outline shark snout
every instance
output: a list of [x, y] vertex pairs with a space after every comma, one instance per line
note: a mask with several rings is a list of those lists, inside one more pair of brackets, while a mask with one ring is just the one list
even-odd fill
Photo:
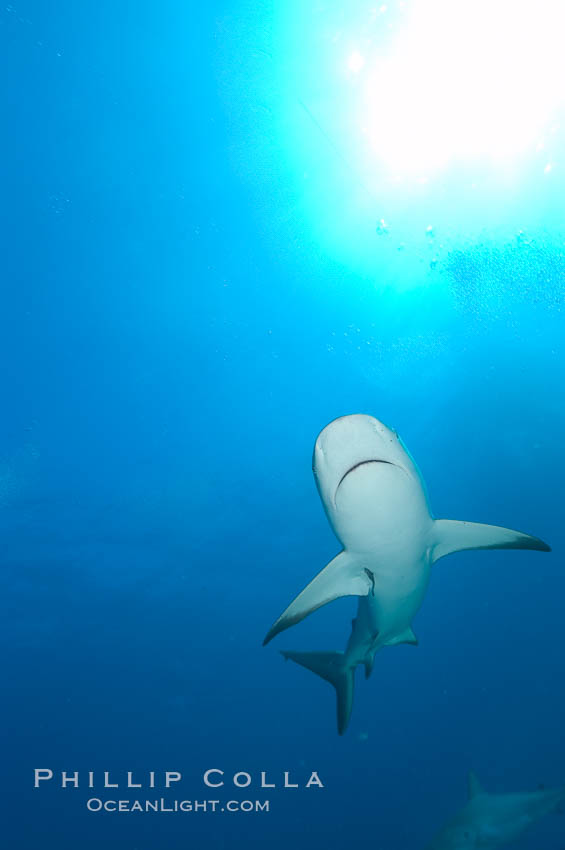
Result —
[[313, 455], [313, 472], [323, 501], [327, 508], [336, 509], [337, 494], [353, 472], [370, 464], [382, 464], [382, 470], [386, 467], [395, 467], [410, 476], [410, 465], [406, 453], [395, 432], [373, 417], [365, 414], [354, 414], [341, 417], [332, 421], [320, 433], [315, 443]]
[[315, 471], [330, 468], [341, 476], [357, 463], [369, 459], [379, 459], [393, 463], [398, 452], [398, 440], [397, 435], [373, 417], [362, 414], [353, 414], [336, 419], [323, 429], [316, 440], [313, 457], [313, 467]]

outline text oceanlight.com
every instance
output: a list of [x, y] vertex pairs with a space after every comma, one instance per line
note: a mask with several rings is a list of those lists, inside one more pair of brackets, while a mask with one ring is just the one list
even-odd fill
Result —
[[162, 798], [158, 800], [102, 800], [98, 798], [90, 798], [85, 805], [90, 812], [122, 812], [131, 813], [164, 812], [173, 813], [177, 812], [188, 813], [213, 813], [224, 812], [233, 813], [270, 812], [270, 800], [230, 800], [226, 801], [214, 800], [175, 800], [169, 801]]

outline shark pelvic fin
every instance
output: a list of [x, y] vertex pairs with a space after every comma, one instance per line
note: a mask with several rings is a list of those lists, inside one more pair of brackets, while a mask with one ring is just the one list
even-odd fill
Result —
[[433, 531], [432, 563], [453, 552], [476, 549], [528, 549], [542, 551], [551, 551], [550, 546], [538, 538], [511, 529], [483, 524], [460, 521], [440, 519], [434, 522]]
[[471, 800], [484, 792], [479, 780], [475, 772], [471, 770], [468, 775], [467, 781], [468, 795], [468, 799]]
[[355, 556], [343, 551], [321, 571], [293, 601], [273, 625], [262, 642], [264, 646], [280, 632], [299, 622], [311, 613], [329, 602], [341, 597], [350, 595], [365, 596], [374, 589], [374, 577], [372, 573], [364, 568], [362, 563]]
[[374, 662], [374, 654], [372, 655], [367, 655], [363, 663], [365, 670], [365, 679], [368, 680], [373, 670]]
[[353, 702], [354, 674], [354, 668], [344, 665], [344, 654], [340, 652], [317, 652], [281, 651], [286, 660], [290, 659], [318, 675], [333, 685], [336, 691], [337, 705], [337, 720], [338, 732], [341, 736], [345, 732], [350, 720]]
[[408, 644], [412, 645], [417, 646], [419, 642], [412, 629], [413, 628], [408, 628], [403, 632], [397, 635], [386, 642], [385, 646], [395, 646], [401, 644]]

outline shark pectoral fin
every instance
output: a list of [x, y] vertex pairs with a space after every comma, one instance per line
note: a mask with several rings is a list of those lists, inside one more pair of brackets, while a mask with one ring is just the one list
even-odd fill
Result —
[[417, 646], [419, 642], [412, 629], [413, 628], [409, 628], [392, 638], [385, 643], [385, 646], [395, 646], [401, 644], [408, 644]]
[[471, 800], [477, 796], [483, 793], [483, 789], [477, 776], [475, 772], [471, 770], [468, 775], [467, 781], [468, 799]]
[[338, 732], [341, 736], [348, 726], [352, 710], [354, 681], [354, 667], [344, 666], [344, 654], [340, 652], [316, 652], [282, 651], [282, 654], [286, 660], [290, 659], [318, 675], [333, 685], [336, 691], [337, 707], [337, 718]]
[[341, 597], [351, 595], [364, 596], [374, 589], [374, 578], [371, 572], [365, 569], [360, 561], [355, 556], [343, 551], [327, 565], [294, 600], [272, 626], [262, 643], [265, 645], [280, 632], [299, 622], [311, 613], [327, 603]]
[[432, 562], [434, 562], [451, 553], [465, 550], [480, 549], [528, 549], [542, 551], [551, 551], [550, 546], [538, 538], [511, 529], [476, 523], [441, 519], [434, 522], [433, 529]]

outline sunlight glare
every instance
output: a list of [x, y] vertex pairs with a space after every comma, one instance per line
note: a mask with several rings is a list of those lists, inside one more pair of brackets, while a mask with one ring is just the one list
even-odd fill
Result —
[[386, 53], [374, 51], [359, 68], [360, 54], [350, 56], [349, 67], [363, 73], [363, 86], [357, 88], [358, 124], [370, 149], [395, 171], [430, 174], [456, 161], [481, 157], [506, 162], [535, 149], [542, 141], [548, 121], [563, 104], [565, 92], [562, 82], [565, 77], [565, 52], [562, 47], [562, 34], [565, 23], [565, 4], [560, 0], [541, 0], [535, 6], [522, 0], [476, 0], [472, 4], [449, 0], [429, 0], [414, 3]]

